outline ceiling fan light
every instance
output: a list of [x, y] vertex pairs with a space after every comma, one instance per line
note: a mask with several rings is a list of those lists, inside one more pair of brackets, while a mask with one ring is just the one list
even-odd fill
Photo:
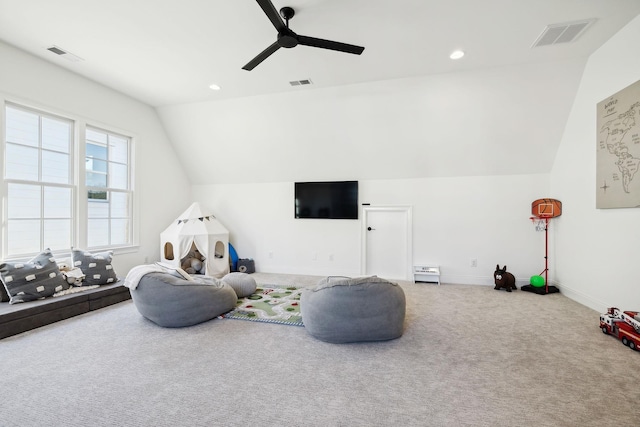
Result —
[[455, 50], [450, 54], [450, 58], [453, 60], [456, 60], [461, 58], [465, 55], [464, 51], [460, 50]]

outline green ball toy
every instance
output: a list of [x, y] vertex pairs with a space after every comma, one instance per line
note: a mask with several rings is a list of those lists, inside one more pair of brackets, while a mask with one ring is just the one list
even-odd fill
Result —
[[536, 287], [542, 287], [545, 285], [545, 281], [544, 277], [537, 275], [533, 275], [535, 276], [531, 276], [530, 281], [531, 286]]

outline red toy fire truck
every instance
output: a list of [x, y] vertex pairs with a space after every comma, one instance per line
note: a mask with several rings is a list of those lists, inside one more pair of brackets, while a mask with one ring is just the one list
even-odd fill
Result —
[[625, 345], [636, 351], [640, 350], [640, 313], [633, 311], [622, 311], [614, 307], [610, 307], [606, 313], [600, 315], [600, 327], [603, 333], [612, 335], [619, 339]]

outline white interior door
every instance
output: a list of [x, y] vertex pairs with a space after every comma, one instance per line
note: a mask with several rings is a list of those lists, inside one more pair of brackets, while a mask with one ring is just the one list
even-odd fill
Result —
[[395, 207], [364, 207], [363, 212], [363, 275], [375, 275], [386, 279], [411, 280], [412, 248], [411, 232], [412, 228], [411, 207], [403, 206]]

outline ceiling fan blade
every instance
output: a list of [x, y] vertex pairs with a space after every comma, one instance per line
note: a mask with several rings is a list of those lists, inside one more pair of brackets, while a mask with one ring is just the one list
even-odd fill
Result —
[[270, 0], [256, 0], [276, 29], [279, 33], [283, 31], [287, 28], [279, 13], [276, 9], [273, 4]]
[[357, 46], [349, 44], [338, 42], [322, 39], [300, 35], [298, 35], [298, 40], [299, 44], [309, 46], [320, 48], [329, 49], [342, 52], [355, 54], [360, 55], [364, 51], [364, 47]]
[[248, 71], [250, 71], [253, 69], [280, 48], [278, 42], [276, 41], [259, 54], [242, 68]]

